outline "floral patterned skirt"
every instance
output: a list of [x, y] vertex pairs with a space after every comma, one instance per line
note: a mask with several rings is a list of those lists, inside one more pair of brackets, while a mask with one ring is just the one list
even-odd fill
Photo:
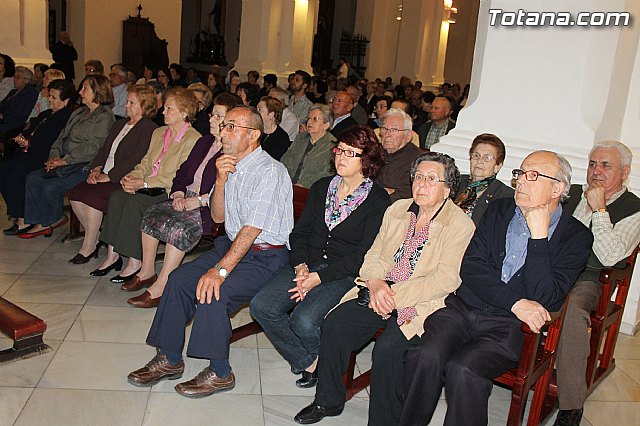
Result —
[[141, 231], [159, 240], [172, 245], [185, 253], [190, 251], [197, 245], [203, 234], [201, 214], [198, 209], [187, 211], [177, 211], [173, 209], [172, 200], [168, 200], [163, 202], [150, 206], [145, 213], [140, 227]]

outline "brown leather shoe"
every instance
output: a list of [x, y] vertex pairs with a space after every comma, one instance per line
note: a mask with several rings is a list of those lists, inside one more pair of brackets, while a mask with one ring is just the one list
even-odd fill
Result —
[[127, 303], [128, 303], [136, 307], [143, 308], [150, 308], [157, 307], [161, 299], [161, 297], [156, 298], [152, 298], [150, 293], [146, 290], [144, 293], [138, 296], [128, 299]]
[[219, 378], [214, 371], [210, 367], [206, 367], [203, 371], [199, 373], [196, 377], [189, 381], [181, 383], [175, 386], [175, 390], [180, 394], [187, 397], [198, 398], [209, 396], [215, 393], [230, 390], [235, 387], [235, 377], [232, 371], [226, 378]]
[[145, 387], [151, 386], [163, 380], [174, 380], [182, 377], [184, 370], [184, 362], [182, 361], [177, 365], [171, 365], [166, 356], [159, 353], [148, 363], [144, 367], [134, 371], [128, 375], [128, 382], [136, 386]]
[[143, 288], [146, 288], [152, 285], [157, 279], [157, 275], [155, 273], [153, 276], [145, 280], [141, 280], [137, 274], [133, 279], [132, 279], [121, 286], [121, 290], [129, 292], [137, 291]]

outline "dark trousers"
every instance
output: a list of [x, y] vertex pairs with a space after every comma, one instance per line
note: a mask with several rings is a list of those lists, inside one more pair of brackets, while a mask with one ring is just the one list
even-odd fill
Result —
[[570, 410], [582, 408], [587, 397], [586, 372], [588, 357], [590, 353], [590, 336], [588, 330], [591, 324], [590, 317], [591, 311], [596, 308], [601, 292], [600, 286], [590, 281], [582, 281], [575, 284], [571, 291], [562, 331], [560, 336], [556, 363], [559, 406], [561, 410]]
[[424, 323], [425, 331], [419, 345], [408, 350], [406, 357], [406, 369], [404, 373], [404, 388], [405, 402], [400, 425], [422, 425], [430, 423], [444, 385], [448, 408], [443, 425], [486, 425], [488, 421], [488, 401], [492, 387], [492, 380], [513, 367], [517, 366], [523, 342], [523, 334], [520, 329], [521, 322], [514, 317], [505, 317], [487, 314], [482, 311], [468, 306], [457, 296], [451, 295], [446, 298], [446, 306], [429, 316]]
[[35, 170], [44, 168], [42, 164], [37, 165], [34, 168], [32, 163], [28, 161], [24, 154], [14, 156], [11, 160], [6, 161], [0, 165], [0, 192], [4, 199], [7, 206], [7, 215], [17, 218], [24, 216], [26, 177], [28, 173]]
[[391, 426], [398, 423], [402, 409], [402, 380], [404, 369], [404, 357], [408, 348], [417, 344], [420, 339], [416, 336], [408, 340], [398, 326], [395, 317], [385, 320], [367, 307], [358, 306], [353, 299], [342, 304], [329, 314], [322, 325], [320, 352], [318, 366], [318, 381], [315, 398], [317, 405], [334, 406], [344, 403], [345, 399], [346, 389], [341, 377], [347, 369], [351, 352], [359, 349], [369, 342], [379, 328], [385, 328], [384, 332], [376, 341], [373, 352], [373, 362], [371, 372], [369, 415], [369, 425]]
[[182, 353], [185, 337], [185, 326], [193, 319], [193, 324], [187, 352], [187, 356], [217, 360], [227, 360], [229, 356], [229, 343], [233, 330], [228, 316], [250, 301], [250, 300], [271, 278], [278, 270], [288, 263], [288, 253], [286, 249], [259, 251], [250, 250], [225, 280], [220, 290], [220, 301], [213, 298], [211, 304], [200, 304], [195, 298], [195, 292], [199, 279], [225, 255], [232, 243], [225, 235], [216, 239], [213, 248], [192, 262], [182, 265], [170, 274], [168, 281], [147, 338], [147, 343], [160, 348], [164, 352]]

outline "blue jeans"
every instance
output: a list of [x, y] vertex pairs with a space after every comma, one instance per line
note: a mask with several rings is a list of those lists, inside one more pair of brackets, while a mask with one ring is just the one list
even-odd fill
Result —
[[39, 224], [44, 226], [48, 226], [56, 222], [63, 217], [63, 205], [65, 193], [87, 179], [89, 172], [83, 168], [66, 177], [62, 177], [44, 178], [44, 169], [39, 169], [28, 174], [26, 179], [25, 198], [25, 212], [24, 216], [26, 224]]
[[[271, 342], [292, 367], [298, 370], [303, 370], [309, 367], [318, 356], [320, 347], [320, 329], [325, 316], [340, 300], [347, 291], [354, 286], [354, 277], [348, 277], [335, 281], [320, 284], [308, 292], [304, 300], [298, 303], [289, 298], [293, 294], [287, 291], [295, 286], [294, 280], [295, 274], [291, 267], [287, 266], [279, 271], [271, 280], [252, 300], [250, 306], [251, 314], [260, 324]], [[310, 272], [315, 272], [327, 266], [323, 264], [321, 267], [311, 268]]]

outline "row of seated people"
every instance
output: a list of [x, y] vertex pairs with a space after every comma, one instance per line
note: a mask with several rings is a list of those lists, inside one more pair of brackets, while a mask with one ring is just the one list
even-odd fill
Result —
[[[474, 232], [473, 220], [450, 200], [460, 175], [452, 158], [438, 153], [421, 154], [411, 167], [412, 197], [391, 204], [381, 187], [371, 179], [382, 165], [377, 137], [361, 126], [342, 134], [334, 151], [337, 175], [319, 180], [312, 187], [300, 221], [293, 227], [290, 181], [285, 168], [260, 150], [260, 117], [244, 107], [228, 112], [226, 122], [235, 124], [235, 131], [223, 130], [222, 137], [235, 155], [223, 154], [218, 161], [212, 213], [214, 220], [227, 223], [227, 235], [216, 240], [214, 249], [172, 273], [146, 342], [158, 348], [158, 354], [145, 366], [129, 374], [129, 383], [147, 387], [166, 379], [179, 379], [183, 373], [184, 324], [194, 321], [186, 356], [209, 359], [211, 364], [191, 380], [175, 385], [176, 392], [188, 397], [203, 397], [235, 387], [235, 377], [229, 364], [230, 314], [250, 301], [251, 312], [296, 374], [302, 374], [298, 387], [318, 386], [313, 403], [297, 414], [295, 420], [305, 425], [342, 412], [346, 393], [341, 378], [351, 352], [366, 343], [380, 327], [386, 329], [374, 347], [369, 424], [428, 424], [444, 386], [448, 400], [447, 424], [486, 424], [491, 379], [517, 364], [522, 343], [521, 320], [537, 332], [550, 317], [548, 312], [558, 310], [570, 291], [580, 292], [602, 265], [597, 258], [599, 244], [584, 223], [590, 224], [599, 240], [608, 238], [614, 225], [627, 227], [639, 220], [639, 200], [622, 186], [630, 170], [630, 152], [619, 143], [598, 143], [591, 153], [587, 188], [575, 187], [572, 203], [560, 205], [569, 196], [571, 167], [563, 157], [548, 151], [532, 152], [513, 173], [517, 180], [515, 196], [491, 201]], [[564, 389], [561, 376], [569, 372], [571, 380], [584, 382], [584, 369], [576, 375], [582, 356], [577, 343], [565, 344], [564, 352], [576, 365], [566, 368], [559, 364], [559, 391], [576, 399], [574, 388]], [[640, 238], [623, 231], [620, 258], [627, 257]], [[562, 409], [557, 424], [569, 419], [578, 425], [580, 410]], [[587, 340], [587, 325], [582, 317], [582, 325], [568, 333], [570, 339]], [[590, 312], [598, 296], [594, 300], [576, 299], [574, 310]], [[491, 157], [471, 154], [480, 163]]]
[[[195, 283], [192, 282], [200, 302], [210, 301], [213, 293], [219, 301], [221, 285], [225, 282], [225, 286], [221, 288], [235, 291], [228, 285], [232, 277], [236, 278], [233, 282], [237, 280], [244, 280], [243, 273], [229, 274], [230, 272], [238, 263], [244, 261], [251, 263], [259, 257], [256, 253], [266, 252], [264, 254], [269, 260], [270, 268], [275, 267], [277, 269], [270, 274], [263, 270], [260, 272], [260, 278], [255, 285], [261, 288], [260, 283], [264, 285], [266, 283], [262, 280], [269, 278], [281, 268], [277, 265], [272, 265], [273, 262], [281, 257], [280, 255], [276, 256], [274, 252], [286, 252], [283, 246], [288, 245], [290, 240], [292, 245], [294, 240], [293, 234], [291, 239], [288, 239], [289, 231], [291, 230], [288, 218], [286, 217], [288, 213], [283, 210], [282, 215], [276, 215], [272, 208], [276, 208], [274, 204], [277, 204], [277, 209], [287, 209], [286, 202], [282, 202], [282, 197], [290, 199], [290, 193], [282, 193], [286, 188], [291, 186], [291, 179], [288, 173], [285, 172], [284, 178], [272, 169], [287, 170], [279, 163], [271, 164], [271, 167], [267, 167], [264, 173], [271, 173], [267, 176], [262, 176], [261, 179], [275, 179], [277, 188], [270, 190], [268, 184], [267, 187], [262, 187], [255, 181], [253, 184], [256, 185], [252, 192], [251, 179], [256, 179], [256, 176], [250, 177], [251, 173], [257, 173], [258, 170], [253, 170], [254, 168], [262, 169], [262, 167], [256, 167], [257, 165], [252, 165], [250, 170], [243, 171], [236, 173], [244, 157], [257, 150], [255, 156], [261, 155], [262, 150], [258, 148], [263, 124], [258, 114], [244, 108], [236, 110], [226, 111], [227, 117], [220, 133], [224, 154], [216, 161], [217, 174], [212, 178], [216, 182], [215, 190], [211, 195], [213, 197], [211, 205], [213, 206], [211, 213], [214, 221], [224, 221], [227, 224], [227, 246], [219, 246], [225, 243], [224, 237], [216, 241], [216, 248], [210, 254], [215, 261], [207, 265], [216, 264], [217, 267], [210, 270], [208, 267], [203, 271], [202, 268], [206, 265], [203, 258], [202, 265], [193, 265], [196, 261], [181, 268], [189, 276], [194, 276], [199, 273]], [[350, 278], [353, 284], [353, 279], [359, 272], [362, 277], [367, 276], [363, 269], [360, 269], [363, 260], [360, 260], [359, 264], [351, 259], [351, 256], [346, 256], [345, 253], [352, 255], [357, 253], [367, 264], [365, 254], [371, 245], [374, 238], [381, 238], [382, 233], [378, 234], [380, 228], [380, 222], [376, 225], [367, 224], [367, 237], [369, 238], [369, 244], [359, 241], [355, 245], [358, 246], [356, 250], [354, 247], [344, 247], [345, 241], [348, 241], [350, 245], [354, 236], [352, 235], [343, 238], [343, 241], [337, 243], [332, 242], [341, 239], [331, 240], [332, 234], [332, 226], [337, 226], [342, 220], [349, 218], [351, 212], [353, 212], [360, 204], [369, 199], [368, 193], [376, 194], [375, 188], [384, 187], [387, 190], [383, 192], [376, 192], [388, 197], [387, 194], [396, 195], [396, 188], [386, 187], [382, 182], [372, 183], [370, 177], [375, 177], [377, 170], [382, 170], [390, 164], [382, 166], [381, 160], [384, 156], [382, 147], [389, 155], [395, 152], [409, 146], [411, 122], [409, 117], [403, 116], [400, 112], [395, 116], [392, 114], [384, 120], [387, 131], [383, 139], [381, 147], [377, 138], [368, 129], [359, 127], [341, 135], [338, 146], [332, 149], [335, 156], [335, 170], [338, 171], [338, 176], [341, 176], [341, 171], [347, 177], [322, 179], [313, 187], [310, 197], [311, 200], [314, 193], [319, 191], [319, 200], [325, 200], [325, 210], [328, 210], [331, 204], [334, 211], [326, 211], [317, 216], [324, 217], [325, 223], [322, 228], [327, 235], [322, 237], [322, 233], [318, 234], [318, 225], [304, 238], [304, 243], [312, 247], [308, 235], [318, 236], [319, 240], [324, 240], [321, 245], [314, 247], [314, 250], [322, 250], [323, 254], [314, 259], [309, 252], [301, 256], [299, 252], [297, 260], [302, 260], [301, 263], [296, 263], [292, 257], [296, 250], [292, 250], [291, 264], [296, 266], [292, 271], [282, 271], [282, 274], [293, 273], [297, 284], [286, 291], [286, 296], [293, 293], [293, 300], [297, 304], [299, 301], [302, 307], [308, 292], [310, 297], [313, 294], [311, 291], [327, 287], [316, 287], [319, 283], [325, 283], [329, 278], [322, 280], [322, 276], [328, 273], [335, 275], [336, 268], [327, 263], [323, 264], [318, 262], [323, 262], [322, 259], [327, 259], [329, 251], [335, 254], [335, 250], [348, 250], [333, 259], [340, 259], [340, 261], [351, 261], [355, 265], [349, 272], [350, 275], [345, 275]], [[468, 185], [459, 189], [457, 178], [451, 178], [456, 175], [455, 165], [453, 165], [454, 171], [449, 167], [446, 176], [442, 177], [445, 173], [439, 173], [440, 171], [445, 172], [446, 161], [434, 154], [432, 154], [441, 159], [442, 169], [439, 166], [436, 169], [424, 169], [428, 165], [439, 162], [433, 159], [424, 159], [415, 163], [412, 171], [407, 170], [407, 174], [413, 176], [409, 179], [409, 189], [415, 203], [414, 214], [418, 223], [413, 224], [413, 230], [406, 235], [407, 241], [403, 241], [399, 249], [390, 254], [391, 258], [387, 260], [389, 266], [393, 266], [396, 270], [392, 273], [391, 270], [385, 271], [384, 276], [378, 278], [383, 279], [392, 283], [412, 282], [414, 270], [419, 265], [419, 260], [422, 259], [420, 252], [425, 244], [425, 239], [428, 238], [430, 222], [444, 213], [446, 206], [450, 204], [447, 200], [455, 193], [458, 193], [456, 198], [465, 209], [467, 214], [473, 214], [474, 221], [479, 222], [475, 220], [474, 207], [478, 207], [478, 211], [486, 207], [485, 204], [495, 197], [491, 193], [490, 186], [495, 186], [495, 175], [504, 160], [504, 146], [493, 139], [498, 139], [491, 135], [480, 135], [486, 139], [483, 143], [482, 138], [472, 146], [471, 153], [472, 170], [470, 179], [468, 179]], [[166, 132], [158, 131], [158, 139], [163, 141], [159, 143], [154, 144], [160, 146], [155, 154], [148, 155], [146, 168], [139, 165], [134, 170], [138, 169], [141, 174], [139, 178], [132, 174], [126, 175], [121, 183], [125, 193], [129, 189], [130, 192], [145, 186], [146, 181], [145, 175], [149, 179], [154, 177], [154, 170], [158, 176], [163, 162], [164, 155], [159, 154], [163, 151], [168, 155], [175, 142], [170, 140], [174, 134], [179, 141], [188, 131], [189, 109], [181, 110], [179, 98], [180, 91], [175, 92], [175, 96], [168, 96], [165, 105], [167, 108], [165, 113], [170, 118], [172, 112], [175, 114], [175, 123], [166, 123], [170, 125]], [[181, 388], [186, 395], [193, 391], [194, 383], [198, 386], [205, 377], [216, 382], [214, 378], [233, 378], [228, 365], [228, 338], [225, 351], [224, 337], [228, 330], [224, 320], [215, 331], [221, 333], [215, 340], [223, 340], [212, 344], [205, 344], [201, 347], [194, 343], [195, 346], [191, 354], [195, 356], [206, 356], [197, 354], [207, 352], [207, 358], [212, 359], [211, 369], [205, 372], [203, 377], [200, 377], [194, 383], [187, 382], [185, 389]], [[382, 308], [373, 307], [370, 300], [368, 307], [372, 308], [374, 313], [380, 314], [381, 318], [387, 317], [395, 311], [398, 318], [403, 318], [403, 322], [397, 321], [400, 325], [412, 326], [410, 328], [417, 327], [416, 334], [405, 337], [419, 336], [422, 332], [421, 321], [431, 312], [417, 309], [415, 304], [407, 308], [414, 307], [415, 309], [395, 309], [395, 302], [393, 302], [397, 289], [392, 286], [397, 284], [392, 284], [391, 290], [386, 295], [386, 299], [377, 299], [383, 297], [380, 292], [373, 291], [373, 300], [382, 303]], [[568, 179], [565, 167], [564, 173], [559, 173], [556, 169], [552, 174], [543, 167], [537, 167], [538, 170], [528, 168], [523, 164], [524, 173], [520, 170], [516, 174], [522, 177], [517, 182], [535, 187], [536, 184], [530, 182], [544, 182], [545, 179], [536, 179], [541, 176], [554, 182], [552, 195], [557, 195], [558, 201], [565, 188], [568, 188]], [[596, 160], [592, 173], [595, 177], [603, 174], [603, 170], [612, 170], [620, 171], [620, 189], [624, 178], [628, 175], [629, 162], [623, 166], [621, 155], [616, 158], [619, 161], [614, 166], [612, 157], [601, 161]], [[313, 374], [318, 357], [317, 349], [315, 353], [309, 352], [304, 359], [314, 358], [309, 366], [304, 366], [305, 361], [298, 361], [297, 364], [287, 358], [292, 363], [292, 369], [301, 372], [301, 367], [307, 374], [304, 374], [300, 384], [305, 387], [305, 385], [313, 385], [317, 379]], [[225, 306], [222, 312], [225, 315], [241, 306], [237, 304], [248, 303], [259, 288], [247, 289], [246, 287], [240, 290], [240, 294], [234, 296], [232, 292], [229, 296], [233, 300], [224, 300], [222, 303]], [[431, 255], [431, 259], [424, 259], [435, 262], [436, 271], [438, 267], [444, 267], [446, 263], [456, 258], [456, 255], [451, 255], [451, 250], [438, 249], [438, 254]], [[162, 331], [162, 324], [156, 324], [155, 320], [149, 337], [149, 342], [163, 348], [160, 335], [166, 334]], [[178, 351], [172, 351], [176, 347], [169, 344], [167, 351], [168, 358], [157, 358], [156, 363], [163, 360], [169, 362], [173, 359], [175, 364], [180, 364], [181, 343]], [[468, 240], [471, 237], [472, 225], [469, 227], [469, 232], [465, 232], [465, 227], [463, 221], [452, 228], [457, 234], [466, 235]], [[241, 250], [232, 250], [241, 230], [243, 233], [245, 248], [244, 254]], [[325, 313], [320, 313], [319, 320], [322, 321], [327, 311], [336, 304], [335, 295], [332, 303], [330, 298], [322, 309], [319, 310]], [[232, 189], [230, 184], [229, 194], [226, 194], [226, 182], [230, 175], [237, 181], [238, 188]], [[384, 204], [382, 209], [378, 205], [379, 215], [369, 214], [367, 220], [373, 220], [378, 217], [378, 221], [382, 220], [384, 208], [391, 200]], [[125, 226], [125, 240], [131, 239], [133, 235], [138, 233], [136, 228]], [[214, 308], [210, 314], [203, 313], [205, 319], [201, 320], [203, 328], [212, 318], [207, 319], [206, 315], [221, 315]], [[268, 327], [263, 322], [268, 322], [268, 320], [260, 321], [260, 313], [254, 314], [267, 331], [267, 333], [275, 341], [278, 339], [270, 334]], [[176, 207], [182, 207], [183, 212], [187, 210], [186, 204], [176, 206], [176, 199], [170, 202], [175, 212], [181, 209]], [[128, 200], [147, 197], [153, 198], [155, 195], [137, 194], [128, 194], [133, 196], [128, 198]], [[441, 294], [442, 297], [454, 290], [459, 283], [450, 283], [450, 288], [443, 284], [447, 288], [446, 294]], [[181, 314], [198, 316], [194, 306], [193, 309], [187, 309]], [[134, 220], [137, 228], [144, 214], [144, 207], [137, 214], [140, 219]], [[432, 312], [443, 305], [442, 301], [429, 305]], [[453, 251], [459, 254], [458, 265], [466, 244]], [[208, 197], [208, 193], [202, 193], [199, 200], [197, 195], [193, 201], [201, 205], [203, 196]], [[521, 198], [532, 198], [533, 195], [538, 195], [534, 190], [534, 194], [527, 194], [527, 191], [522, 191]], [[540, 220], [540, 208], [531, 211], [538, 211], [532, 215], [533, 220]], [[441, 194], [432, 194], [434, 188], [437, 189], [440, 183], [443, 183]], [[138, 289], [151, 282], [141, 283], [144, 279], [138, 276]], [[267, 199], [267, 205], [258, 208], [254, 204]], [[586, 204], [582, 208], [585, 211], [594, 211], [592, 203], [589, 203], [588, 209]], [[254, 306], [258, 302], [252, 302], [252, 312], [261, 312], [258, 306]], [[124, 206], [121, 204], [115, 209], [116, 212], [125, 212]], [[458, 240], [450, 235], [444, 239], [451, 243]], [[336, 408], [332, 405], [315, 404], [314, 407], [325, 407]], [[320, 323], [315, 325], [318, 331], [316, 334], [319, 337], [317, 346], [319, 346]], [[36, 232], [43, 232], [44, 235], [52, 233], [50, 228]], [[381, 247], [389, 248], [395, 245], [384, 242]], [[368, 289], [371, 279], [362, 278]], [[147, 381], [137, 382], [135, 376], [130, 379], [132, 382], [148, 384]], [[557, 302], [563, 298], [556, 294], [552, 301]], [[378, 151], [378, 158], [369, 159], [369, 154], [375, 154]], [[266, 234], [264, 226], [268, 226], [273, 235]], [[114, 231], [117, 235], [122, 224], [116, 223], [116, 230]], [[528, 173], [532, 171], [544, 171], [551, 174]], [[352, 162], [360, 160], [361, 164], [354, 168]], [[423, 207], [420, 203], [429, 201], [431, 204], [425, 204], [423, 212], [419, 207]], [[205, 335], [210, 332], [199, 328], [197, 333], [204, 333]], [[286, 283], [288, 278], [280, 278], [280, 288], [283, 282]], [[549, 157], [543, 163], [547, 165], [553, 165], [553, 161], [549, 163]], [[222, 390], [214, 386], [213, 389], [206, 390], [206, 392]], [[511, 268], [513, 273], [518, 272], [519, 268], [515, 266]], [[269, 197], [280, 197], [277, 203], [272, 198], [269, 203]], [[338, 301], [349, 289], [342, 288], [344, 291], [341, 296], [338, 296]], [[356, 170], [357, 180], [350, 179]], [[204, 161], [197, 163], [199, 167], [205, 167]], [[447, 255], [443, 258], [434, 259], [433, 256]], [[246, 246], [247, 241], [251, 242], [259, 241], [252, 245]], [[318, 366], [319, 371], [322, 372], [323, 361]], [[352, 180], [350, 185], [342, 184], [342, 182]], [[213, 147], [209, 149], [210, 154], [215, 155]], [[609, 151], [615, 151], [615, 148], [601, 148]], [[247, 259], [247, 252], [250, 250], [251, 259]], [[464, 216], [468, 223], [471, 223], [463, 212], [461, 218]], [[422, 285], [431, 284], [421, 279]], [[600, 185], [601, 194], [604, 200], [604, 192]], [[454, 276], [457, 282], [457, 271], [450, 276]], [[312, 417], [318, 415], [318, 410], [315, 410]], [[324, 183], [325, 187], [321, 190], [317, 189]], [[84, 92], [89, 92], [86, 85], [83, 89]], [[166, 199], [166, 193], [158, 202]], [[561, 183], [562, 191], [558, 191], [561, 188], [555, 186]], [[314, 263], [310, 267], [306, 265], [307, 262]], [[55, 176], [55, 178], [64, 178], [68, 176]], [[127, 180], [138, 180], [137, 182], [126, 182]], [[261, 242], [259, 237], [264, 237], [266, 240]], [[278, 286], [274, 284], [276, 293], [278, 292]], [[92, 95], [96, 90], [90, 87]], [[416, 188], [421, 189], [421, 192], [416, 193]], [[547, 307], [557, 307], [551, 303]], [[398, 236], [403, 236], [397, 232], [393, 235]], [[418, 289], [421, 298], [424, 294]], [[392, 303], [394, 309], [388, 310]], [[216, 114], [212, 116], [212, 125]], [[350, 149], [349, 146], [356, 147], [358, 149]], [[254, 275], [255, 271], [246, 271]], [[419, 314], [424, 316], [416, 320]], [[525, 222], [530, 219], [525, 215]], [[259, 296], [254, 299], [259, 301], [261, 298]], [[175, 336], [167, 337], [170, 341]], [[98, 174], [94, 177], [97, 183]], [[284, 244], [273, 244], [282, 241]], [[266, 297], [267, 300], [271, 300], [273, 297]], [[559, 176], [563, 179], [555, 178], [553, 176]], [[395, 123], [392, 120], [397, 119], [399, 121]], [[252, 138], [255, 136], [258, 138], [255, 141]], [[420, 170], [420, 164], [425, 163]], [[599, 179], [594, 179], [594, 185]], [[377, 260], [375, 262], [378, 266], [380, 262]], [[240, 116], [234, 121], [233, 117]], [[390, 215], [394, 207], [387, 214]], [[205, 309], [198, 309], [198, 311], [205, 311]], [[130, 93], [136, 92], [133, 88]], [[110, 228], [107, 222], [106, 229]], [[197, 389], [196, 394], [201, 395]], [[216, 264], [219, 259], [221, 264]], [[509, 279], [502, 281], [511, 282]], [[413, 157], [409, 163], [415, 160]], [[534, 166], [542, 162], [534, 163]], [[396, 172], [402, 170], [399, 167]], [[408, 206], [404, 206], [406, 212]], [[307, 227], [311, 222], [307, 221]], [[153, 223], [150, 224], [150, 227], [153, 228]], [[431, 246], [430, 241], [426, 245]], [[464, 274], [462, 274], [464, 286]], [[278, 279], [272, 281], [277, 283]], [[563, 163], [558, 159], [559, 164]], [[486, 196], [483, 201], [482, 196]], [[403, 199], [408, 197], [398, 197]], [[456, 207], [454, 209], [456, 211], [459, 209]], [[103, 271], [100, 267], [98, 271]], [[230, 280], [226, 280], [227, 275]], [[267, 318], [271, 313], [267, 313]], [[156, 162], [152, 163], [153, 158]], [[189, 265], [193, 266], [190, 270]], [[304, 336], [308, 335], [305, 331]], [[324, 382], [321, 378], [320, 383]], [[151, 147], [148, 152], [151, 153]], [[519, 199], [516, 195], [516, 201]], [[382, 229], [384, 229], [384, 220]], [[193, 295], [190, 300], [193, 301]], [[220, 307], [216, 304], [218, 310]], [[229, 113], [234, 112], [231, 116]], [[52, 168], [54, 171], [57, 167]], [[175, 268], [180, 262], [178, 261]], [[238, 270], [237, 273], [244, 269]], [[237, 178], [240, 174], [241, 178]], [[90, 183], [91, 178], [87, 182]], [[305, 222], [301, 219], [301, 223]], [[421, 223], [417, 219], [421, 219]], [[259, 232], [255, 234], [257, 229]], [[128, 241], [122, 242], [126, 244]], [[231, 247], [231, 251], [227, 251]], [[389, 279], [385, 279], [389, 275]], [[415, 290], [415, 286], [411, 290]], [[337, 290], [338, 294], [341, 290]], [[596, 153], [600, 150], [595, 150]], [[622, 170], [627, 170], [623, 173]], [[267, 207], [270, 209], [264, 210]], [[591, 220], [591, 215], [588, 220]], [[360, 234], [363, 234], [361, 229]], [[362, 238], [367, 239], [362, 235]], [[154, 244], [157, 247], [157, 242]], [[155, 257], [155, 252], [152, 254]], [[430, 303], [434, 300], [429, 300]], [[112, 196], [110, 200], [114, 199]], [[131, 203], [126, 201], [124, 203]], [[172, 322], [170, 319], [166, 320]], [[142, 165], [145, 161], [141, 162]], [[376, 161], [378, 166], [375, 165]], [[406, 268], [411, 270], [407, 271]], [[345, 286], [343, 281], [342, 285]], [[375, 284], [373, 281], [372, 286]], [[164, 137], [161, 136], [164, 133]], [[440, 293], [442, 293], [442, 287]], [[224, 355], [226, 353], [226, 359]]]

